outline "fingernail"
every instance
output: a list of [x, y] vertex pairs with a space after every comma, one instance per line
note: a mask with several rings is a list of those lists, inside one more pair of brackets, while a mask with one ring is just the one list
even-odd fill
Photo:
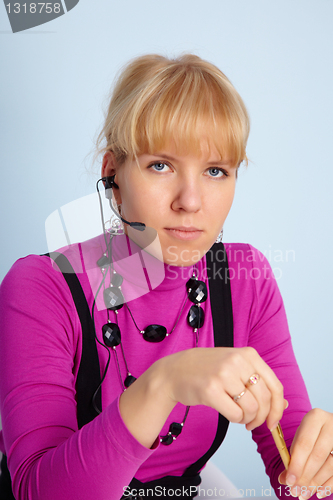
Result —
[[322, 493], [319, 491], [316, 493], [317, 498], [320, 500], [324, 498], [325, 498], [326, 495]]
[[271, 426], [270, 431], [271, 432], [276, 428], [279, 422], [280, 421], [277, 421]]
[[282, 474], [281, 472], [278, 478], [278, 481], [281, 486], [282, 484], [282, 483], [280, 479]]
[[292, 475], [288, 475], [286, 479], [286, 484], [291, 487], [292, 486], [295, 484], [296, 480], [296, 476]]
[[283, 400], [285, 401], [285, 409], [287, 409], [289, 405], [289, 402], [287, 400]]

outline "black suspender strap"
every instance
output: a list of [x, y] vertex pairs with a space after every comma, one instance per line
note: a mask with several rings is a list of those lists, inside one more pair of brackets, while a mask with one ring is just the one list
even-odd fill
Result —
[[226, 251], [223, 243], [215, 243], [211, 249], [207, 252], [206, 256], [207, 272], [209, 284], [211, 305], [214, 331], [214, 338], [215, 346], [229, 347], [233, 347], [234, 343], [233, 332], [233, 322], [232, 301], [230, 283], [230, 277]]
[[1, 461], [0, 487], [0, 500], [15, 500], [14, 496], [13, 495], [12, 488], [11, 479], [7, 464], [7, 458], [4, 454]]
[[[62, 273], [70, 289], [80, 321], [82, 329], [82, 353], [76, 385], [77, 413], [78, 427], [80, 428], [87, 423], [94, 419], [98, 414], [92, 404], [92, 399], [93, 395], [100, 383], [101, 377], [97, 348], [94, 334], [95, 330], [88, 304], [77, 275], [67, 258], [62, 254], [55, 251], [50, 254], [44, 254], [54, 260]], [[95, 403], [101, 412], [102, 407], [101, 402], [101, 390], [99, 389], [95, 398]]]

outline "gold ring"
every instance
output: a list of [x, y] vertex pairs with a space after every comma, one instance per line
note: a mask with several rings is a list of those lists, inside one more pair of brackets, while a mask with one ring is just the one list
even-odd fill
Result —
[[233, 400], [237, 403], [240, 398], [245, 394], [246, 390], [246, 387], [242, 392], [235, 396], [233, 396]]
[[260, 378], [259, 374], [255, 373], [252, 375], [251, 375], [247, 383], [247, 385], [255, 385], [259, 382]]

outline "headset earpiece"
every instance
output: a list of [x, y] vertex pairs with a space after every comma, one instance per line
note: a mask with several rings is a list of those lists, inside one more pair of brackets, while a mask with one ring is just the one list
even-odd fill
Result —
[[112, 196], [112, 187], [114, 187], [119, 190], [119, 186], [115, 183], [114, 179], [116, 174], [115, 174], [112, 176], [103, 177], [101, 180], [103, 181], [105, 189], [105, 195], [107, 199], [111, 200]]

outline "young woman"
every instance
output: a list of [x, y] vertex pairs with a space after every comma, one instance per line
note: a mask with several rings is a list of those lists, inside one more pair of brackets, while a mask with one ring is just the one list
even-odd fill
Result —
[[[221, 244], [222, 229], [233, 200], [239, 164], [246, 160], [246, 146], [249, 130], [248, 114], [238, 93], [220, 69], [190, 53], [172, 61], [156, 54], [136, 58], [122, 71], [113, 91], [105, 123], [97, 144], [102, 157], [102, 178], [111, 207], [117, 203], [124, 229], [107, 231], [98, 238], [68, 247], [52, 255], [29, 256], [16, 262], [1, 285], [1, 405], [3, 429], [0, 445], [7, 458], [15, 498], [22, 500], [82, 499], [115, 500], [122, 498], [193, 498], [200, 481], [199, 472], [224, 439], [229, 421], [245, 424], [257, 444], [277, 497], [329, 495], [333, 486], [333, 416], [321, 410], [312, 410], [292, 349], [282, 300], [267, 260], [249, 244]], [[286, 472], [270, 433], [280, 420], [293, 457]]]

